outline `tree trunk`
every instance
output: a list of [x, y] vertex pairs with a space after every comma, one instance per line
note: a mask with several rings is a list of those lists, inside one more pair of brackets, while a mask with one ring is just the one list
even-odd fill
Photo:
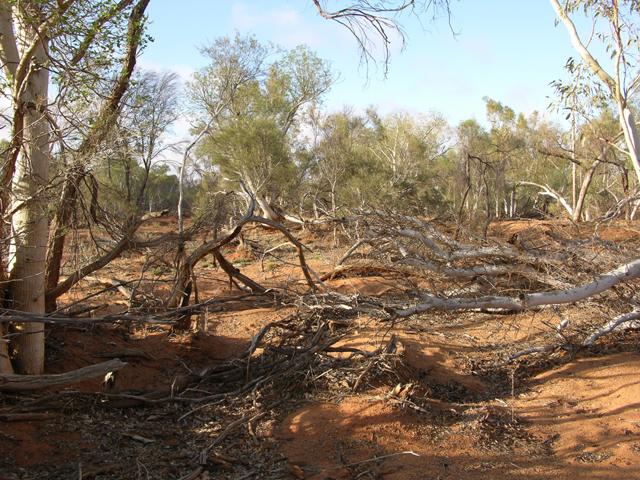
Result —
[[[46, 67], [47, 55], [45, 39], [41, 37], [32, 57], [32, 72], [28, 82], [23, 100], [25, 112], [25, 132], [24, 145], [19, 155], [12, 185], [13, 199], [12, 210], [18, 209], [12, 217], [12, 228], [10, 278], [11, 301], [14, 309], [39, 314], [44, 314], [44, 273], [48, 226], [47, 212], [48, 204], [44, 194], [44, 188], [48, 185], [49, 155], [49, 125], [44, 113], [47, 107], [49, 72]], [[40, 323], [15, 324], [15, 331], [19, 334], [12, 343], [15, 353], [15, 364], [18, 371], [27, 374], [41, 374], [44, 368], [44, 325]], [[26, 30], [17, 38], [22, 38], [28, 42], [35, 40], [37, 33], [26, 21], [22, 27]]]
[[640, 136], [636, 127], [633, 115], [629, 108], [619, 103], [619, 108], [620, 122], [624, 135], [629, 154], [639, 183], [640, 185]]
[[0, 374], [9, 374], [13, 373], [13, 367], [10, 359], [8, 347], [8, 341], [4, 339], [5, 334], [6, 336], [7, 330], [5, 324], [1, 324], [0, 327]]
[[[0, 238], [5, 239], [11, 238], [11, 229], [9, 224], [4, 220], [9, 208], [11, 198], [10, 193], [11, 181], [14, 171], [16, 151], [20, 148], [22, 132], [22, 115], [14, 105], [14, 122], [12, 126], [10, 147], [2, 155], [0, 179], [0, 213], [4, 221], [0, 221]], [[4, 78], [15, 78], [20, 59], [13, 28], [11, 5], [7, 2], [0, 2], [0, 59], [3, 68]], [[8, 343], [5, 339], [7, 329], [5, 325], [0, 325], [0, 373], [12, 374], [13, 370], [9, 355]], [[3, 241], [0, 245], [0, 280], [3, 285], [7, 285], [9, 249], [8, 241]], [[1, 297], [3, 304], [9, 302], [5, 297], [9, 292], [3, 287]]]
[[[56, 211], [51, 223], [51, 231], [48, 241], [45, 276], [45, 284], [46, 292], [50, 292], [58, 285], [66, 236], [73, 212], [75, 208], [77, 197], [77, 182], [80, 176], [75, 169], [68, 173], [68, 177], [65, 181]], [[57, 307], [57, 297], [47, 294], [45, 297], [45, 308], [47, 312], [55, 311]]]
[[582, 182], [579, 194], [575, 204], [575, 208], [573, 212], [572, 217], [573, 222], [580, 222], [581, 219], [587, 193], [590, 186], [592, 182], [593, 176], [600, 162], [597, 160], [587, 172]]
[[269, 202], [265, 197], [260, 194], [256, 194], [256, 201], [263, 214], [264, 217], [268, 219], [273, 221], [278, 222], [282, 220], [282, 216], [277, 213], [271, 206]]

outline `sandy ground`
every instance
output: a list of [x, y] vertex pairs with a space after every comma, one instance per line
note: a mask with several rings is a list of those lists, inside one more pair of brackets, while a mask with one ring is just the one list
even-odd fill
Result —
[[[491, 368], [506, 353], [546, 339], [557, 320], [551, 311], [505, 316], [473, 314], [432, 314], [391, 326], [365, 316], [358, 318], [356, 327], [337, 344], [372, 352], [396, 335], [402, 367], [391, 381], [368, 385], [355, 392], [347, 387], [316, 395], [306, 393], [262, 425], [253, 445], [231, 444], [229, 452], [245, 452], [261, 448], [262, 437], [281, 466], [272, 476], [261, 472], [247, 478], [346, 479], [358, 478], [393, 479], [640, 479], [640, 332], [630, 331], [601, 340], [596, 348], [576, 354], [558, 353], [551, 358]], [[182, 478], [191, 459], [180, 455], [190, 434], [201, 441], [211, 435], [204, 426], [213, 420], [200, 416], [189, 424], [175, 422], [180, 406], [165, 414], [143, 406], [104, 411], [98, 400], [80, 407], [59, 398], [73, 398], [73, 394], [101, 392], [99, 379], [45, 393], [56, 398], [56, 407], [48, 409], [46, 400], [41, 411], [52, 412], [52, 418], [39, 421], [4, 421], [0, 416], [0, 479], [70, 478], [70, 472], [81, 472], [78, 478]], [[123, 351], [138, 352], [127, 359], [130, 364], [118, 376], [118, 391], [142, 392], [168, 386], [187, 371], [230, 360], [244, 352], [255, 334], [267, 324], [290, 314], [294, 308], [246, 303], [228, 311], [207, 313], [206, 331], [198, 335], [176, 335], [165, 329], [142, 329], [127, 331], [107, 327], [50, 329], [48, 371], [56, 373], [92, 364]], [[297, 267], [272, 261], [262, 262], [244, 253], [229, 251], [228, 256], [246, 274], [267, 286], [304, 289]], [[375, 275], [329, 279], [328, 285], [341, 293], [377, 297], [403, 293], [412, 287], [402, 278]], [[555, 222], [504, 222], [493, 228], [498, 236], [526, 232], [528, 242], [548, 241], [548, 235], [574, 235], [574, 225]], [[199, 299], [237, 293], [211, 262], [204, 262], [198, 272]], [[135, 465], [123, 470], [119, 454], [145, 459], [143, 448], [167, 457], [166, 477], [156, 477]], [[328, 272], [345, 248], [323, 251], [322, 238], [305, 238], [315, 249], [309, 263], [319, 273]], [[102, 274], [127, 280], [136, 278], [145, 258], [133, 256], [114, 263]], [[600, 238], [622, 245], [639, 241], [637, 226], [617, 225], [599, 230]], [[564, 310], [579, 331], [607, 319], [600, 311], [571, 306]], [[93, 314], [118, 311], [126, 299], [114, 292], [90, 299], [96, 305], [105, 305]], [[221, 460], [195, 478], [239, 478], [238, 472]], [[0, 395], [0, 414], [41, 398]], [[96, 283], [84, 282], [63, 300], [69, 304], [101, 288]], [[104, 419], [129, 417], [137, 422], [131, 432], [114, 431]], [[136, 433], [153, 439], [149, 445], [131, 440]], [[97, 460], [95, 451], [101, 449], [109, 454]], [[293, 253], [284, 251], [282, 256], [294, 263]], [[165, 286], [159, 282], [155, 293], [159, 295]], [[242, 461], [234, 457], [227, 462], [232, 465]]]

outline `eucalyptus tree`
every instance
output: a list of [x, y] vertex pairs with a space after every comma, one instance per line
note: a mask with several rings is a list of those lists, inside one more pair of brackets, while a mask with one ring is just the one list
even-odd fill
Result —
[[[144, 16], [149, 0], [94, 1], [90, 0], [44, 1], [35, 2], [5, 1], [0, 4], [0, 58], [3, 70], [2, 94], [8, 101], [9, 146], [4, 153], [0, 184], [3, 239], [11, 239], [3, 247], [1, 259], [11, 261], [0, 266], [3, 278], [9, 278], [9, 293], [13, 308], [36, 314], [45, 313], [45, 286], [44, 275], [51, 190], [49, 168], [53, 152], [60, 155], [70, 149], [76, 152], [89, 152], [104, 138], [116, 118], [133, 69], [140, 46], [144, 41]], [[33, 374], [42, 372], [44, 361], [44, 329], [42, 323], [15, 325], [16, 334], [12, 343], [16, 368], [20, 371]], [[83, 123], [65, 114], [64, 101], [102, 88], [102, 98], [83, 128], [78, 127]], [[66, 217], [55, 214], [52, 231], [64, 228]], [[11, 368], [5, 360], [0, 366], [5, 372]], [[109, 79], [107, 89], [100, 79]], [[65, 201], [58, 205], [65, 209], [69, 203]], [[6, 352], [0, 352], [0, 358], [7, 359]], [[11, 225], [10, 232], [4, 225]]]
[[[380, 193], [380, 185], [376, 180], [380, 171], [372, 164], [373, 156], [369, 148], [374, 141], [374, 133], [367, 119], [348, 110], [328, 115], [321, 119], [318, 126], [318, 141], [310, 151], [311, 163], [307, 186], [312, 192], [314, 210], [321, 210], [335, 218], [339, 217], [341, 207], [355, 207], [370, 195], [365, 191], [367, 180], [376, 193]], [[362, 181], [366, 176], [366, 181]]]
[[387, 192], [388, 198], [406, 205], [411, 202], [430, 203], [424, 207], [431, 210], [437, 202], [437, 191], [445, 186], [438, 185], [444, 180], [438, 177], [436, 165], [449, 149], [450, 141], [448, 123], [437, 114], [421, 115], [411, 115], [406, 112], [394, 112], [374, 122], [375, 137], [369, 148], [372, 155], [379, 163], [384, 173], [384, 181], [387, 187], [380, 190]]
[[[594, 87], [606, 94], [616, 107], [620, 126], [624, 140], [624, 149], [630, 160], [640, 184], [640, 138], [632, 105], [632, 100], [637, 93], [640, 86], [640, 32], [637, 27], [640, 16], [640, 4], [634, 0], [549, 0], [559, 19], [567, 29], [573, 46], [580, 57], [583, 67], [593, 75]], [[573, 18], [580, 12], [592, 20], [593, 25], [581, 35]], [[602, 48], [610, 58], [610, 64], [608, 69], [604, 66], [602, 56], [597, 54], [598, 48]]]
[[529, 185], [539, 189], [539, 194], [554, 199], [561, 208], [576, 223], [588, 218], [589, 199], [595, 198], [590, 194], [595, 186], [600, 184], [601, 191], [606, 191], [610, 203], [612, 197], [617, 198], [614, 192], [619, 189], [612, 184], [618, 183], [620, 170], [624, 171], [624, 160], [620, 158], [622, 154], [612, 146], [619, 133], [619, 127], [615, 114], [609, 109], [605, 108], [586, 122], [575, 125], [575, 131], [570, 131], [546, 128], [544, 132], [538, 132], [534, 140], [536, 150], [543, 156], [539, 163], [543, 168], [539, 169], [535, 178], [526, 179], [521, 176], [519, 185]]
[[[300, 124], [306, 108], [318, 102], [334, 81], [327, 64], [304, 46], [279, 54], [276, 48], [259, 44], [255, 38], [237, 36], [233, 39], [220, 39], [203, 51], [211, 58], [211, 64], [195, 76], [189, 87], [191, 99], [210, 116], [197, 153], [211, 161], [227, 180], [235, 184], [242, 183], [256, 200], [266, 218], [273, 220], [281, 218], [272, 205], [295, 177], [295, 153]], [[234, 85], [231, 94], [223, 95], [218, 93], [223, 85]], [[266, 61], [269, 55], [279, 57], [271, 62]], [[240, 77], [241, 82], [233, 80]]]
[[477, 217], [478, 211], [482, 208], [481, 199], [488, 188], [485, 178], [489, 163], [486, 159], [490, 153], [489, 133], [474, 119], [470, 119], [461, 122], [456, 128], [458, 161], [458, 167], [452, 187], [453, 191], [454, 204], [456, 208], [458, 224], [461, 225], [467, 218], [470, 220]]

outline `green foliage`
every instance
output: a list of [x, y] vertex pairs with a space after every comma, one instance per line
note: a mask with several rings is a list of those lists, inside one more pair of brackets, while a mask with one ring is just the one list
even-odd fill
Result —
[[[198, 128], [209, 120], [211, 127], [196, 152], [212, 166], [210, 176], [215, 179], [216, 189], [238, 189], [240, 181], [260, 198], [280, 204], [284, 210], [300, 209], [303, 214], [326, 213], [339, 217], [360, 206], [390, 207], [434, 215], [455, 215], [459, 220], [486, 223], [493, 218], [538, 214], [541, 210], [560, 213], [559, 198], [572, 202], [573, 193], [598, 163], [592, 187], [603, 194], [589, 196], [591, 209], [600, 212], [611, 199], [620, 198], [630, 192], [624, 159], [613, 145], [620, 146], [616, 114], [612, 112], [601, 85], [580, 62], [570, 59], [566, 66], [579, 80], [570, 85], [556, 84], [562, 99], [584, 99], [582, 110], [573, 103], [573, 111], [589, 116], [590, 121], [575, 121], [577, 144], [569, 128], [548, 122], [537, 111], [527, 116], [494, 99], [486, 98], [486, 121], [467, 120], [452, 128], [438, 115], [414, 115], [398, 112], [382, 116], [373, 108], [361, 115], [347, 110], [324, 115], [320, 111], [320, 100], [333, 81], [328, 65], [304, 46], [286, 52], [239, 34], [219, 39], [203, 50], [211, 64], [196, 74], [189, 87], [189, 97], [199, 113]], [[584, 7], [607, 21], [612, 15], [603, 1], [567, 1], [569, 11]], [[635, 30], [628, 28], [623, 36], [635, 39]], [[199, 194], [196, 202], [204, 206], [207, 195]], [[637, 15], [633, 8], [624, 15]], [[634, 6], [628, 2], [622, 2], [625, 8]]]
[[189, 99], [200, 111], [207, 114], [212, 126], [197, 149], [198, 156], [205, 158], [224, 179], [236, 188], [240, 182], [255, 195], [269, 203], [291, 197], [301, 174], [302, 160], [298, 161], [298, 153], [304, 157], [304, 152], [299, 143], [299, 132], [306, 118], [306, 109], [317, 103], [334, 81], [327, 64], [306, 47], [301, 46], [282, 54], [272, 63], [267, 62], [268, 54], [275, 54], [276, 49], [269, 45], [262, 45], [254, 37], [244, 37], [237, 34], [234, 38], [222, 37], [202, 51], [210, 60], [210, 64], [195, 75], [189, 86]]
[[[83, 190], [93, 205], [107, 221], [128, 221], [131, 217], [142, 215], [146, 210], [175, 210], [178, 194], [178, 179], [165, 164], [159, 163], [159, 156], [167, 149], [166, 133], [178, 117], [177, 76], [171, 73], [137, 72], [125, 96], [124, 106], [120, 112], [115, 125], [101, 143], [95, 154], [88, 159], [87, 170], [91, 172], [92, 182], [86, 181]], [[64, 170], [68, 158], [61, 158], [61, 162], [56, 162], [55, 169]], [[98, 192], [92, 192], [93, 185], [98, 185]], [[84, 105], [84, 109], [91, 111], [91, 105]]]
[[169, 167], [163, 163], [150, 168], [145, 193], [145, 207], [150, 211], [174, 210], [178, 201], [178, 177], [169, 171]]
[[286, 135], [273, 119], [244, 117], [228, 123], [206, 139], [202, 144], [200, 152], [207, 155], [213, 164], [218, 166], [223, 177], [232, 181], [244, 180], [252, 191], [274, 195], [281, 191], [286, 190], [291, 181], [295, 178], [295, 166], [292, 161], [288, 147]]

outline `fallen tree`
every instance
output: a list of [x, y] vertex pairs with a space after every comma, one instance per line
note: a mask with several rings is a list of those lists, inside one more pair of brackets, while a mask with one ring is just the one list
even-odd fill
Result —
[[[600, 296], [599, 303], [611, 303], [616, 295], [625, 304], [634, 304], [633, 284], [626, 288], [631, 293], [621, 294], [620, 287], [640, 278], [640, 257], [629, 261], [623, 249], [613, 249], [611, 243], [603, 241], [596, 235], [586, 239], [576, 238], [572, 234], [565, 238], [557, 232], [540, 229], [537, 236], [525, 230], [514, 234], [506, 241], [498, 235], [477, 240], [470, 233], [464, 242], [447, 235], [448, 226], [423, 218], [378, 211], [369, 211], [358, 214], [350, 224], [355, 225], [352, 237], [355, 241], [346, 251], [333, 271], [322, 276], [327, 279], [347, 275], [366, 275], [370, 272], [387, 272], [400, 279], [413, 279], [405, 291], [413, 295], [415, 299], [386, 300], [384, 309], [391, 319], [404, 319], [427, 312], [440, 311], [468, 311], [495, 314], [520, 312], [577, 303]], [[582, 347], [590, 346], [599, 338], [621, 327], [629, 328], [637, 325], [640, 314], [635, 307], [631, 313], [622, 313], [591, 332], [580, 342]], [[527, 348], [522, 355], [551, 351], [554, 347], [545, 346]], [[615, 296], [607, 293], [616, 290]], [[617, 301], [615, 309], [621, 308]]]
[[640, 259], [636, 259], [598, 277], [593, 281], [583, 285], [567, 289], [532, 293], [528, 294], [524, 293], [517, 297], [497, 296], [486, 296], [474, 298], [459, 297], [451, 298], [444, 298], [433, 295], [424, 295], [424, 301], [414, 306], [395, 310], [395, 315], [399, 317], [406, 317], [434, 309], [445, 310], [503, 309], [513, 311], [521, 311], [542, 306], [574, 303], [599, 294], [617, 285], [640, 277]]

